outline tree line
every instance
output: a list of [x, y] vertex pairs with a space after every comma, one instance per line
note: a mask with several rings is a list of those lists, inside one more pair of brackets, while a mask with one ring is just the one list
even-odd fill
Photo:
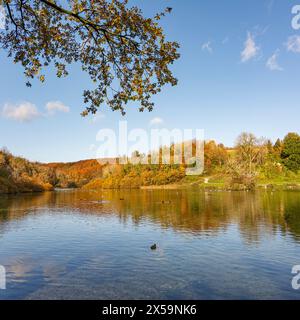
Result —
[[[300, 137], [298, 133], [288, 133], [283, 140], [279, 139], [274, 143], [270, 140], [263, 138], [257, 138], [253, 133], [242, 133], [237, 139], [234, 148], [227, 148], [222, 144], [218, 144], [214, 141], [206, 141], [204, 145], [204, 164], [205, 170], [202, 176], [192, 177], [185, 176], [186, 164], [165, 164], [161, 161], [157, 164], [122, 164], [100, 163], [95, 159], [69, 163], [53, 163], [47, 164], [33, 163], [21, 157], [15, 157], [9, 151], [4, 149], [0, 151], [0, 193], [25, 192], [51, 190], [56, 187], [61, 188], [82, 188], [90, 189], [113, 188], [138, 188], [144, 186], [156, 186], [174, 184], [188, 184], [205, 185], [205, 181], [211, 181], [210, 187], [215, 181], [223, 188], [234, 190], [250, 190], [255, 188], [258, 183], [270, 184], [274, 181], [300, 182], [300, 178], [298, 174], [300, 170]], [[175, 153], [173, 144], [170, 149], [171, 160]]]

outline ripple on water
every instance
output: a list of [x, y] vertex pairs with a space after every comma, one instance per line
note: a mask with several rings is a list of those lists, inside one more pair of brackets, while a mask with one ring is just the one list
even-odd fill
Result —
[[[206, 194], [193, 191], [176, 191], [169, 190], [148, 192], [137, 191], [107, 191], [103, 194], [67, 191], [42, 195], [14, 197], [6, 201], [0, 213], [0, 263], [7, 268], [8, 290], [0, 291], [0, 299], [212, 299], [250, 299], [300, 299], [299, 293], [291, 289], [291, 267], [299, 263], [300, 249], [299, 243], [300, 229], [300, 193], [275, 193], [271, 196], [267, 193], [214, 193]], [[153, 243], [157, 243], [157, 250], [149, 250]]]

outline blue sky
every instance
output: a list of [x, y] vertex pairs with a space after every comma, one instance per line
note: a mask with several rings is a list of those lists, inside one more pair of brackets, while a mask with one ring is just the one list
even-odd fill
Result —
[[169, 128], [181, 128], [204, 129], [206, 139], [214, 139], [229, 146], [233, 145], [236, 138], [241, 131], [251, 131], [257, 135], [273, 139], [284, 136], [289, 131], [300, 132], [300, 92], [299, 88], [300, 60], [300, 30], [294, 30], [291, 25], [292, 15], [291, 10], [294, 5], [300, 4], [300, 0], [293, 1], [281, 0], [229, 0], [225, 1], [193, 0], [138, 0], [130, 2], [141, 7], [146, 15], [150, 16], [168, 6], [173, 7], [173, 12], [161, 22], [169, 39], [178, 41], [181, 45], [181, 57], [172, 68], [179, 81], [178, 86], [173, 88], [168, 87], [159, 95], [154, 98], [156, 105], [153, 112], [139, 113], [137, 109], [131, 108], [123, 118], [118, 112], [113, 112], [103, 106], [98, 119], [82, 118], [79, 113], [83, 110], [82, 90], [91, 86], [88, 77], [81, 73], [77, 66], [72, 66], [69, 78], [57, 79], [53, 70], [49, 69], [47, 73], [47, 81], [43, 84], [35, 82], [32, 88], [26, 88], [21, 66], [13, 64], [2, 49], [0, 53], [1, 72], [0, 83], [0, 146], [6, 146], [12, 153], [34, 160], [46, 162], [57, 161], [72, 161], [95, 157], [95, 152], [91, 146], [96, 143], [96, 134], [100, 128], [116, 128], [119, 120], [127, 120], [129, 128], [148, 128], [151, 120], [157, 117], [164, 122], [160, 125]]

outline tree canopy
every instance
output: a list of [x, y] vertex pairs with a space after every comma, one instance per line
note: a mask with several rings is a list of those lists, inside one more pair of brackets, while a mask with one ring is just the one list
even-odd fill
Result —
[[245, 164], [250, 174], [255, 164], [262, 164], [264, 157], [267, 152], [267, 143], [264, 138], [258, 139], [254, 134], [243, 132], [237, 139], [236, 144], [237, 156], [240, 163]]
[[82, 115], [96, 113], [101, 104], [106, 104], [113, 110], [119, 110], [125, 115], [126, 105], [130, 102], [137, 103], [140, 111], [153, 109], [152, 96], [160, 92], [162, 87], [167, 84], [176, 85], [178, 80], [173, 76], [170, 66], [179, 57], [178, 48], [178, 43], [167, 41], [163, 30], [159, 25], [159, 20], [168, 13], [172, 11], [171, 7], [151, 18], [146, 18], [138, 7], [129, 7], [128, 0], [71, 0], [67, 1], [47, 0], [2, 0], [6, 13], [7, 18], [6, 29], [0, 32], [0, 46], [6, 50], [15, 63], [21, 63], [28, 81], [26, 86], [31, 86], [31, 80], [37, 77], [40, 81], [45, 82], [44, 69], [50, 65], [55, 65], [57, 77], [68, 76], [68, 64], [80, 63], [83, 71], [87, 72], [93, 83], [91, 88], [86, 88], [83, 92], [84, 101], [86, 105]]
[[282, 158], [284, 163], [289, 170], [297, 172], [300, 168], [300, 136], [296, 133], [291, 133], [287, 134], [283, 141], [283, 147], [281, 155]]

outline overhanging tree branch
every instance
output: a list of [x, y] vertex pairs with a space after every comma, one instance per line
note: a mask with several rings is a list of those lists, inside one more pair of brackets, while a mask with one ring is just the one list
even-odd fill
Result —
[[[64, 8], [55, 1], [45, 0], [4, 0], [10, 22], [5, 31], [0, 31], [0, 44], [8, 53], [9, 57], [13, 57], [15, 63], [21, 63], [24, 68], [25, 75], [30, 79], [39, 78], [43, 83], [46, 79], [42, 72], [51, 63], [55, 66], [58, 77], [68, 75], [67, 66], [72, 63], [80, 63], [83, 71], [88, 74], [95, 86], [83, 91], [84, 101], [87, 105], [85, 111], [81, 114], [95, 113], [101, 104], [106, 104], [113, 110], [119, 110], [124, 114], [127, 103], [139, 104], [139, 110], [152, 110], [153, 104], [151, 97], [161, 91], [162, 87], [168, 84], [176, 85], [177, 81], [170, 69], [170, 65], [180, 57], [178, 51], [179, 45], [175, 42], [168, 42], [158, 22], [165, 13], [158, 14], [152, 19], [144, 17], [140, 9], [127, 6], [128, 0], [116, 0], [112, 2], [107, 0], [93, 0], [87, 1], [69, 0]], [[170, 7], [165, 11], [170, 13]]]

